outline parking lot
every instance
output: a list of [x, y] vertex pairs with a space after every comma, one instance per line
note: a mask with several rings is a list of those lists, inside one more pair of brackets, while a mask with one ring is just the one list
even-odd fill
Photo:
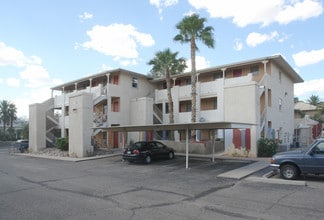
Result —
[[[252, 163], [252, 161], [248, 160], [226, 159], [216, 159], [213, 163], [210, 158], [205, 158], [191, 157], [189, 160], [189, 167], [188, 171], [200, 173], [203, 172], [207, 174], [214, 175], [218, 175], [227, 171], [239, 168]], [[182, 172], [186, 170], [185, 165], [186, 164], [185, 157], [181, 156], [177, 156], [171, 160], [158, 160], [154, 161], [149, 165], [142, 163], [130, 163], [126, 161], [122, 162], [122, 166], [131, 166], [136, 169], [141, 169], [145, 167], [149, 169], [162, 169], [166, 172], [170, 173], [175, 172]], [[119, 157], [117, 157], [113, 159], [118, 163], [122, 159]]]
[[8, 149], [0, 148], [0, 219], [295, 219], [320, 219], [324, 214], [322, 209], [324, 188], [307, 187], [300, 185], [249, 181], [249, 177], [241, 180], [219, 177], [221, 173], [251, 165], [250, 160], [218, 159], [213, 164], [209, 159], [195, 158], [189, 158], [189, 169], [185, 169], [185, 157], [177, 156], [172, 160], [160, 160], [147, 164], [123, 162], [120, 156], [75, 162], [17, 155], [9, 155]]

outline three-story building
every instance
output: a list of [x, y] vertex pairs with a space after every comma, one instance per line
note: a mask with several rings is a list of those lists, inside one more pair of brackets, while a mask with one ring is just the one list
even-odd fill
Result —
[[[285, 60], [281, 55], [266, 57], [203, 69], [197, 71], [197, 101], [196, 105], [197, 111], [196, 122], [223, 122], [246, 123], [252, 124], [251, 128], [245, 129], [217, 130], [216, 139], [223, 142], [223, 151], [230, 153], [237, 153], [248, 152], [250, 156], [256, 156], [257, 152], [256, 142], [261, 137], [272, 138], [283, 144], [290, 144], [294, 129], [294, 84], [304, 81]], [[91, 107], [91, 115], [83, 117], [91, 117], [92, 126], [89, 143], [93, 146], [113, 148], [122, 146], [126, 137], [127, 143], [143, 139], [167, 139], [169, 133], [163, 132], [159, 135], [149, 132], [134, 132], [127, 134], [120, 132], [108, 132], [103, 128], [112, 126], [169, 124], [169, 111], [165, 79], [152, 79], [144, 75], [121, 69], [104, 72], [63, 84], [52, 88], [53, 94], [59, 90], [60, 94], [43, 103], [44, 109], [47, 145], [52, 143], [53, 131], [59, 129], [62, 137], [68, 136], [71, 131], [70, 114], [75, 113], [70, 105], [72, 97], [86, 93], [91, 95], [91, 101], [83, 105]], [[191, 123], [191, 73], [184, 73], [172, 77], [172, 94], [174, 110], [174, 123]], [[195, 137], [195, 142], [206, 143], [214, 136], [210, 130], [197, 130]], [[185, 138], [182, 130], [174, 132], [175, 141], [181, 142]], [[35, 121], [36, 114], [30, 114], [30, 120]], [[31, 132], [29, 139], [33, 140], [35, 133]], [[37, 123], [31, 122], [31, 126], [37, 127]], [[30, 106], [31, 112], [38, 112]]]

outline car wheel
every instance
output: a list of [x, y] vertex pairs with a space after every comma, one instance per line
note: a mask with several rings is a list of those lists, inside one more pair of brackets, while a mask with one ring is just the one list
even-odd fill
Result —
[[283, 165], [280, 169], [280, 173], [283, 178], [289, 180], [295, 179], [298, 175], [298, 171], [296, 167], [296, 166], [289, 164], [285, 164], [287, 165]]
[[168, 157], [169, 159], [173, 159], [174, 157], [174, 153], [173, 152], [169, 152]]
[[147, 164], [151, 163], [152, 160], [150, 155], [147, 155], [145, 158], [145, 163]]

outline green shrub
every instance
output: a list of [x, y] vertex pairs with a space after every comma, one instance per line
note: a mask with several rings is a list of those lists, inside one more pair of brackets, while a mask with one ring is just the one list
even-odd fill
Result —
[[275, 141], [275, 140], [264, 138], [260, 138], [258, 141], [257, 145], [258, 147], [258, 157], [269, 157], [273, 156], [276, 152], [278, 147], [278, 145]]
[[58, 138], [57, 141], [57, 148], [63, 151], [67, 151], [69, 148], [68, 138]]

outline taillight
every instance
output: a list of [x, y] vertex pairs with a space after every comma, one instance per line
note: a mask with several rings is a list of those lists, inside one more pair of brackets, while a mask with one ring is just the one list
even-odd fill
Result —
[[132, 151], [132, 154], [136, 154], [136, 155], [140, 154], [140, 151], [136, 149]]

